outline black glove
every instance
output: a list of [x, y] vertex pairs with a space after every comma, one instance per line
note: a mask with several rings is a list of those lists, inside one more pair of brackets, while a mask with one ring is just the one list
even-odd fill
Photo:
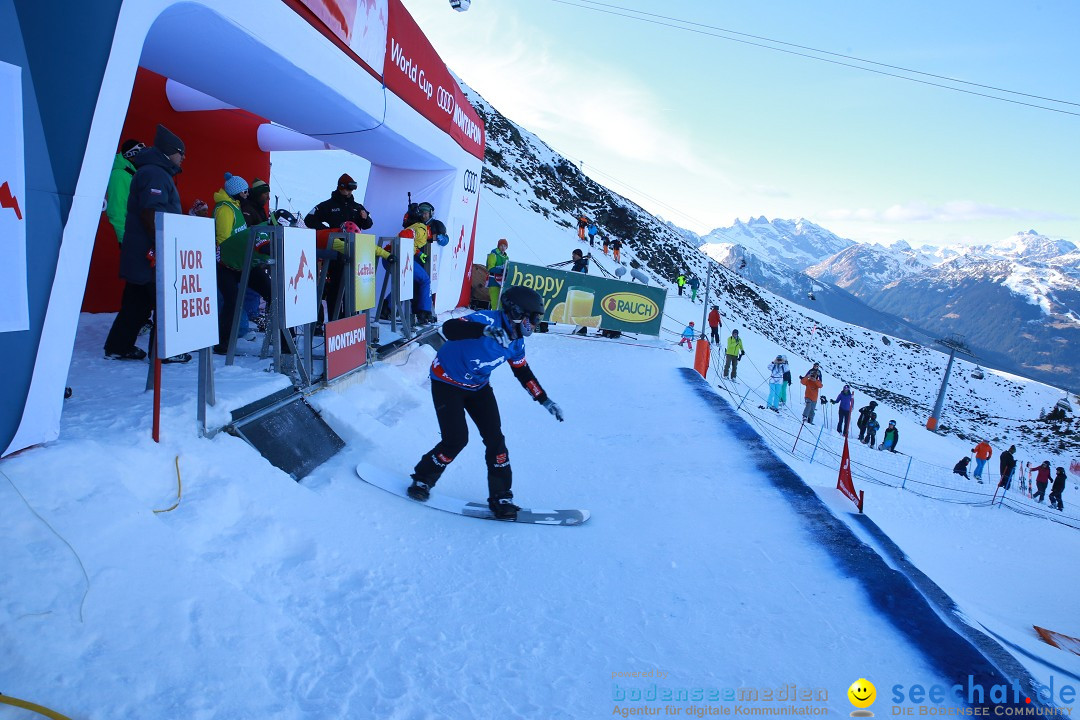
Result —
[[509, 347], [512, 341], [504, 328], [495, 326], [486, 326], [482, 334], [493, 339], [501, 346], [505, 348]]
[[739, 357], [741, 360], [744, 355], [745, 355], [745, 351], [741, 351]]
[[832, 404], [836, 404], [836, 400], [830, 400], [829, 402]]
[[560, 422], [564, 422], [564, 415], [559, 405], [555, 403], [549, 398], [543, 401], [542, 405], [546, 409]]
[[820, 403], [824, 406], [828, 404], [828, 402], [826, 398], [821, 398], [820, 401]]

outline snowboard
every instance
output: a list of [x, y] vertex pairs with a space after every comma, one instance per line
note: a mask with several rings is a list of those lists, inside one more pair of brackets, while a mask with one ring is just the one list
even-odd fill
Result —
[[[416, 504], [468, 517], [492, 520], [497, 520], [485, 502], [472, 502], [446, 495], [437, 487], [433, 489], [430, 498], [425, 502], [414, 500], [407, 495], [406, 490], [412, 480], [406, 475], [391, 471], [366, 463], [360, 463], [356, 468], [357, 475], [367, 483], [408, 500]], [[579, 525], [585, 523], [590, 517], [588, 510], [570, 509], [556, 510], [523, 507], [518, 513], [516, 520], [506, 520], [505, 522], [546, 525]]]

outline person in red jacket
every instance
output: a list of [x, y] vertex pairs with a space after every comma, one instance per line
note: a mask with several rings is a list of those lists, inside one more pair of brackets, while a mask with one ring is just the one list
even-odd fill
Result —
[[982, 471], [987, 460], [992, 457], [993, 451], [991, 445], [985, 439], [977, 445], [971, 450], [975, 454], [976, 466], [973, 475], [978, 482], [982, 483]]
[[710, 328], [711, 340], [714, 343], [719, 344], [720, 342], [719, 329], [722, 324], [718, 307], [714, 304], [707, 318], [707, 321]]
[[1051, 477], [1051, 465], [1049, 460], [1042, 463], [1036, 470], [1035, 482], [1037, 490], [1033, 498], [1039, 503], [1043, 502], [1044, 496]]

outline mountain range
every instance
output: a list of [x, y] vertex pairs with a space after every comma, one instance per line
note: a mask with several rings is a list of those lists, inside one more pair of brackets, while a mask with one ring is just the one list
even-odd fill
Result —
[[[932, 409], [947, 359], [934, 344], [934, 335], [908, 319], [876, 307], [832, 281], [811, 276], [803, 270], [867, 247], [837, 236], [812, 222], [756, 219], [701, 236], [651, 214], [633, 202], [592, 180], [532, 133], [510, 121], [472, 90], [465, 90], [485, 123], [487, 134], [481, 215], [490, 214], [504, 233], [515, 229], [502, 224], [506, 201], [527, 211], [531, 218], [528, 242], [542, 242], [542, 235], [557, 232], [577, 242], [577, 220], [582, 214], [598, 222], [602, 236], [623, 238], [622, 264], [643, 271], [652, 283], [674, 289], [675, 280], [682, 272], [703, 280], [699, 294], [720, 305], [725, 327], [746, 329], [750, 350], [763, 338], [801, 357], [821, 361], [862, 393], [926, 418]], [[1060, 391], [1034, 384], [1027, 386], [1007, 374], [987, 374], [989, 386], [976, 379], [975, 364], [960, 357], [946, 396], [944, 431], [966, 438], [989, 434], [1003, 441], [1021, 431], [1029, 441], [1060, 453], [1080, 448], [1076, 417], [1041, 418], [1061, 397]], [[963, 253], [925, 248], [915, 252], [900, 245], [856, 254], [882, 264], [871, 281], [879, 288], [893, 282], [895, 275], [918, 259], [918, 273], [986, 249]], [[596, 242], [594, 272], [613, 264], [601, 255]], [[844, 359], [854, 352], [869, 362], [855, 367]], [[1016, 407], [998, 407], [992, 396], [1011, 398]], [[1039, 256], [1032, 241], [1019, 252]], [[1061, 376], [1051, 376], [1049, 383], [1061, 388]], [[1039, 399], [1028, 399], [1037, 386]]]

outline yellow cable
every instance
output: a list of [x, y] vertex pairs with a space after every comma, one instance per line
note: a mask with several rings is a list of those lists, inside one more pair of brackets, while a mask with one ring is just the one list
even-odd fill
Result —
[[26, 709], [52, 719], [53, 720], [71, 720], [69, 718], [39, 705], [26, 701], [0, 694], [0, 703], [3, 703]]
[[182, 485], [179, 464], [179, 456], [177, 455], [175, 459], [175, 464], [178, 483], [177, 500], [171, 507], [163, 510], [153, 510], [154, 513], [165, 513], [174, 510], [180, 503], [182, 492]]

